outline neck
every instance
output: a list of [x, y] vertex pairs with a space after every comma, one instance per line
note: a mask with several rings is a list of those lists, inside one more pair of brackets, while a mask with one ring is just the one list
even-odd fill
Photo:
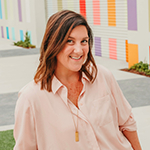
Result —
[[63, 84], [67, 86], [67, 85], [71, 85], [70, 84], [79, 82], [80, 78], [80, 72], [67, 72], [69, 73], [63, 72], [57, 72], [56, 70], [55, 75], [62, 83]]

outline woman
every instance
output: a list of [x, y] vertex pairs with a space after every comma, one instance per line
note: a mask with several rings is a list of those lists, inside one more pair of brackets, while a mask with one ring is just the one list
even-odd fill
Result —
[[72, 11], [64, 10], [51, 16], [47, 24], [45, 33], [41, 47], [40, 63], [33, 81], [24, 87], [19, 93], [19, 98], [16, 105], [15, 116], [15, 122], [14, 135], [16, 143], [14, 150], [92, 150], [141, 150], [136, 131], [136, 124], [131, 111], [131, 107], [126, 100], [112, 74], [105, 68], [101, 66], [96, 66], [91, 52], [93, 41], [92, 32], [84, 17]]

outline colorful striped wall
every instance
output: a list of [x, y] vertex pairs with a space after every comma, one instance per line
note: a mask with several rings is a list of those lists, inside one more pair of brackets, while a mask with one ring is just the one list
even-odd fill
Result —
[[[126, 61], [130, 64], [137, 61], [142, 60], [144, 56], [142, 53], [143, 49], [141, 49], [141, 44], [149, 46], [150, 42], [143, 44], [143, 36], [140, 35], [141, 31], [146, 34], [148, 40], [150, 36], [150, 0], [146, 0], [141, 7], [142, 0], [126, 0], [128, 1], [120, 0], [90, 0], [92, 1], [84, 0], [46, 0], [46, 4], [49, 9], [44, 13], [49, 13], [45, 16], [49, 17], [55, 12], [59, 11], [63, 9], [68, 9], [73, 10], [83, 15], [87, 20], [92, 28], [94, 35], [94, 51], [96, 56], [103, 57], [107, 57], [111, 59], [118, 59]], [[16, 41], [19, 40], [24, 40], [24, 35], [27, 30], [30, 35], [32, 43], [36, 37], [33, 35], [34, 29], [33, 25], [36, 17], [33, 17], [33, 2], [29, 0], [15, 0], [15, 4], [13, 0], [0, 0], [0, 38]], [[140, 15], [148, 19], [144, 22], [140, 21]], [[143, 10], [148, 9], [147, 11], [141, 11], [137, 9], [144, 7]], [[146, 58], [149, 64], [150, 62], [146, 54]], [[142, 26], [142, 22], [145, 26]], [[136, 57], [134, 54], [136, 51]], [[8, 24], [5, 23], [8, 22]]]
[[[31, 27], [33, 26], [32, 23], [33, 23], [31, 17], [32, 17], [31, 10], [31, 1], [29, 0], [23, 0], [25, 1], [20, 0], [16, 0], [15, 2], [12, 0], [0, 0], [0, 31], [1, 29], [0, 35], [1, 33], [0, 38], [1, 38], [9, 40], [17, 41], [22, 40], [24, 40], [24, 36], [26, 31], [28, 31], [30, 35], [30, 39], [32, 37], [31, 35], [35, 27]], [[23, 10], [24, 12], [24, 13], [22, 12]], [[32, 42], [32, 39], [31, 40]]]

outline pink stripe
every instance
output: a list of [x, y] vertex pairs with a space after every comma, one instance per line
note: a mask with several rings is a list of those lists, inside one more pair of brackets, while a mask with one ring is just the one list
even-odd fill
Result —
[[22, 15], [21, 4], [21, 0], [18, 0], [18, 11], [19, 17], [19, 21], [22, 22]]
[[117, 52], [116, 39], [111, 39], [110, 37], [109, 42], [109, 55], [110, 59], [117, 59]]
[[93, 19], [95, 25], [100, 25], [100, 4], [99, 0], [93, 0], [93, 17], [94, 21]]

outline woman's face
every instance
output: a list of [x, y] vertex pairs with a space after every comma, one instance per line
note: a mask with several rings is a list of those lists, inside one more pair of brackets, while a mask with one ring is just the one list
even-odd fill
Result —
[[85, 26], [81, 25], [80, 25], [76, 27], [75, 27], [70, 34], [68, 38], [68, 40], [64, 47], [58, 54], [56, 57], [57, 59], [57, 63], [56, 70], [63, 73], [73, 72], [77, 72], [79, 71], [86, 60], [87, 59], [87, 55], [89, 51], [89, 46], [88, 41], [89, 39], [87, 30]]

